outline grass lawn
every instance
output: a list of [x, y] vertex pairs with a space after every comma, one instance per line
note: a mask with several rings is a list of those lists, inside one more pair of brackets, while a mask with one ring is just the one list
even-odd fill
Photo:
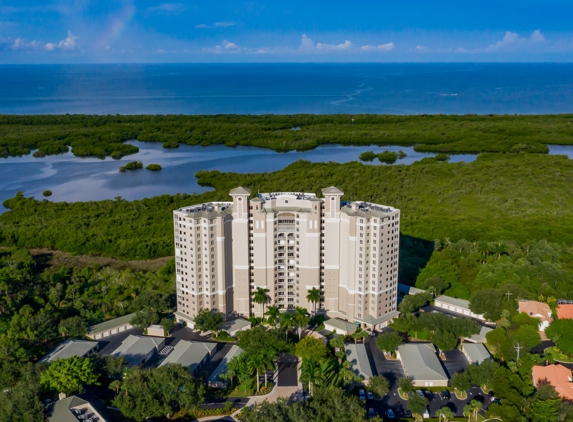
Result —
[[564, 354], [555, 346], [554, 347], [550, 347], [544, 350], [544, 354], [553, 358], [554, 361], [562, 362], [567, 363], [573, 363], [573, 359], [571, 357]]

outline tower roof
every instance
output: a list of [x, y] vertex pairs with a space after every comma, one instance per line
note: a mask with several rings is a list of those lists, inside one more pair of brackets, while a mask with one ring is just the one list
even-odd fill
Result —
[[338, 188], [334, 186], [332, 186], [322, 189], [323, 196], [324, 195], [330, 194], [339, 195], [343, 195], [344, 193], [343, 191]]
[[230, 190], [230, 195], [249, 195], [251, 194], [251, 190], [247, 188], [242, 187], [238, 187]]

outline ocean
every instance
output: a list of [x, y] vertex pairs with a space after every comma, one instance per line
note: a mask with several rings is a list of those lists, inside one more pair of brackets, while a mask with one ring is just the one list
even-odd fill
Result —
[[330, 114], [538, 114], [573, 113], [573, 64], [516, 64], [450, 63], [446, 64], [142, 64], [86, 65], [0, 65], [0, 114], [295, 114], [299, 113]]

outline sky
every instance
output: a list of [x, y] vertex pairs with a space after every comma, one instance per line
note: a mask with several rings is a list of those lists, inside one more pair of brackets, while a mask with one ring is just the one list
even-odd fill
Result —
[[573, 0], [430, 0], [297, 1], [227, 1], [209, 0], [173, 2], [124, 0], [72, 1], [1, 0], [0, 5], [0, 64], [47, 63], [142, 63], [217, 62], [573, 62]]

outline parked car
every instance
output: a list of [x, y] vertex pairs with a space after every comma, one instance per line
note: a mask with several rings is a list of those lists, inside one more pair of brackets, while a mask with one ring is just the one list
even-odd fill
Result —
[[440, 392], [439, 395], [442, 400], [449, 400], [451, 399], [451, 395], [449, 391], [448, 390], [444, 390]]
[[425, 419], [426, 419], [430, 417], [429, 411], [428, 407], [424, 412], [422, 416], [424, 420]]
[[395, 415], [392, 409], [388, 409], [386, 413], [388, 419], [394, 419], [395, 417]]
[[416, 390], [416, 392], [420, 397], [424, 398], [425, 396], [424, 397], [424, 392], [421, 390]]
[[368, 400], [373, 400], [374, 398], [373, 393], [369, 391], [368, 390], [367, 395]]
[[405, 416], [408, 418], [411, 418], [412, 417], [412, 413], [411, 411], [407, 409], [405, 412]]
[[427, 390], [423, 392], [425, 393], [424, 394], [427, 399], [431, 401], [432, 400], [434, 399], [434, 396], [432, 392]]
[[360, 399], [365, 401], [366, 399], [365, 391], [362, 389], [360, 389], [359, 392], [359, 397]]
[[375, 418], [376, 417], [376, 413], [374, 409], [373, 408], [369, 408], [368, 413], [367, 415], [369, 419]]

